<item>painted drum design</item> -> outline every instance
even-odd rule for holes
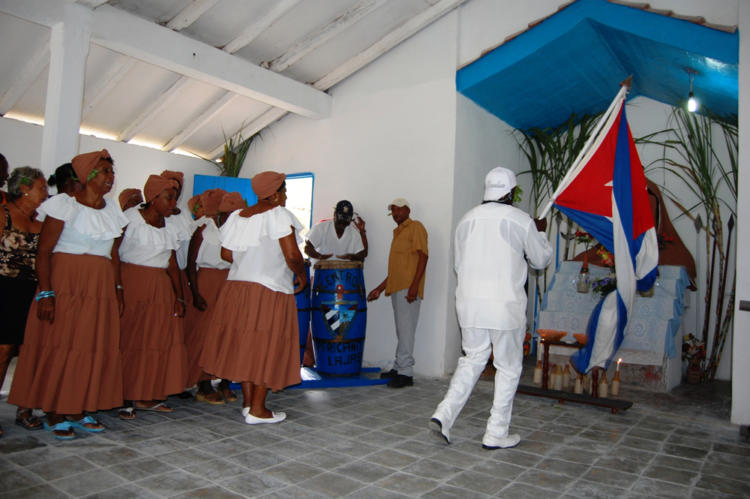
[[[312,297],[312,333],[314,344],[317,371],[323,374],[338,376],[356,375],[360,373],[365,337],[367,308],[365,294],[365,288],[361,262],[321,261],[316,264]]]

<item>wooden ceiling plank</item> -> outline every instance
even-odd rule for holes
[[[47,37],[42,44],[38,46],[33,54],[27,61],[24,66],[16,75],[10,88],[4,93],[0,99],[0,115],[3,115],[12,109],[23,96],[31,85],[33,84],[48,65],[50,60],[50,41]]]
[[[323,118],[330,115],[331,97],[309,86],[260,67],[201,42],[109,6],[104,5],[95,11],[92,38],[98,44],[144,61],[244,96],[311,118]]]
[[[324,91],[338,83],[365,66],[441,17],[466,2],[468,0],[442,0],[436,4],[404,22],[358,55],[350,59],[314,83],[313,87]]]
[[[84,121],[94,109],[102,100],[128,73],[136,64],[136,60],[125,56],[120,56],[120,59],[113,65],[93,84],[91,88],[85,91],[82,116]],[[121,59],[125,59],[124,63]]]
[[[318,119],[330,116],[331,108],[331,97],[313,87],[263,68],[204,43],[111,6],[103,4],[93,12],[91,40],[101,46],[177,73],[238,94],[309,118]],[[21,2],[10,0],[0,0],[0,12],[48,26],[62,21],[62,4],[56,0],[25,0]]]
[[[181,145],[207,123],[226,107],[238,96],[230,92],[226,92],[222,97],[211,104],[195,118],[190,119],[189,124],[162,147],[162,150],[171,151],[175,149]]]
[[[190,4],[183,9],[168,22],[166,26],[168,28],[177,31],[184,29],[191,25],[201,17],[206,12],[219,2],[217,0],[193,0]]]
[[[165,110],[172,102],[179,92],[190,80],[180,77],[171,85],[158,97],[151,102],[126,129],[122,131],[117,139],[126,142],[134,138],[146,125],[150,121]]]
[[[330,40],[382,6],[386,0],[362,0],[352,7],[334,17],[328,24],[302,38],[283,54],[272,61],[265,62],[261,65],[276,72],[282,72]]]
[[[277,21],[292,8],[298,4],[301,0],[279,0],[273,4],[272,8],[254,22],[248,26],[237,36],[226,45],[222,49],[229,53],[234,53],[238,51],[249,44]]]
[[[104,4],[108,3],[109,0],[79,0],[76,2],[82,5],[91,9],[94,9]]]

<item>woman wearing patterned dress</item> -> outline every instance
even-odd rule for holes
[[[37,282],[35,267],[36,254],[42,223],[35,220],[36,210],[47,197],[47,189],[44,175],[40,170],[29,167],[21,167],[14,169],[8,181],[8,194],[9,202],[0,208],[0,315],[3,319],[3,326],[0,330],[0,386],[3,385],[8,365],[23,343],[24,332],[29,309],[33,300]],[[41,420],[33,416],[30,408],[18,407],[16,414],[16,423],[30,430],[39,429],[43,426]]]

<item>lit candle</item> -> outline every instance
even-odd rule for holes
[[[619,358],[617,362],[616,371],[617,372],[619,372],[620,368],[620,365],[622,361],[622,358]]]

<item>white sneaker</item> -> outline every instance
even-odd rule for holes
[[[286,419],[286,413],[281,411],[277,412],[272,411],[272,417],[268,418],[262,418],[256,417],[248,413],[245,419],[245,423],[250,425],[261,424],[269,424],[278,423]]]
[[[432,417],[429,423],[430,429],[437,433],[444,439],[447,444],[450,444],[450,429],[444,427],[440,419],[436,417]]]
[[[250,406],[246,406],[248,407],[243,407],[241,411],[242,417],[245,418],[248,416],[250,410]]]
[[[520,442],[521,439],[519,434],[510,434],[503,437],[492,437],[485,435],[482,442],[482,448],[489,450],[493,450],[503,448],[511,448],[517,446]]]

